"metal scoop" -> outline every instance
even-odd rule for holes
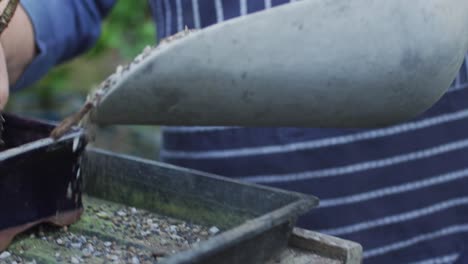
[[[460,67],[468,47],[468,0],[395,0],[391,1],[371,0],[304,0],[229,21],[172,40],[153,50],[127,68],[120,69],[100,92],[91,115],[91,121],[102,124],[212,125],[259,126],[348,127],[371,127],[389,125],[417,116],[435,103],[446,91]]]

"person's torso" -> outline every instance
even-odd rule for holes
[[[177,127],[165,128],[161,157],[166,162],[248,181],[315,195],[321,199],[320,207],[299,220],[302,226],[359,242],[365,247],[366,262],[372,263],[405,263],[417,260],[426,260],[430,263],[453,263],[468,240],[468,141],[468,68],[465,62],[459,75],[443,98],[432,108],[419,118],[399,125],[371,130],[348,129],[252,128],[224,127]],[[153,0],[152,5],[158,28],[158,37],[162,38],[187,28],[202,28],[232,18],[290,2],[281,0]]]
[[[193,29],[199,29],[236,17],[259,11],[276,6],[295,1],[283,0],[150,0],[151,7],[156,21],[158,37],[160,39],[174,34],[181,31],[186,27]]]

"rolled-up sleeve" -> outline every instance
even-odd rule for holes
[[[21,0],[22,5],[28,14],[32,22],[34,29],[37,51],[37,55],[33,61],[27,68],[13,89],[18,89],[29,85],[38,80],[48,72],[52,67],[78,55],[93,46],[100,34],[102,20],[109,11],[115,2],[115,0]]]

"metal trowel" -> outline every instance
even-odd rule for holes
[[[445,92],[458,72],[468,47],[468,0],[395,0],[391,1],[369,0],[304,0],[241,17],[194,32],[185,31],[165,41],[155,48],[147,50],[128,66],[119,68],[89,99],[90,121],[101,124],[209,125],[241,126],[350,127],[371,127],[389,125],[417,116],[435,103]]]

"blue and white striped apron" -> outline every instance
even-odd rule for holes
[[[161,157],[166,162],[243,180],[315,195],[321,199],[320,207],[299,220],[299,224],[304,227],[359,242],[364,246],[365,263],[453,263],[457,260],[465,264],[463,257],[459,257],[468,245],[468,69],[465,63],[449,91],[437,104],[423,115],[409,122],[390,127],[369,130],[351,129],[251,128],[217,127],[174,127],[165,129]],[[187,26],[191,28],[200,28],[238,16],[243,15],[288,2],[284,0],[154,0],[151,5],[155,15],[160,38],[173,34]]]

